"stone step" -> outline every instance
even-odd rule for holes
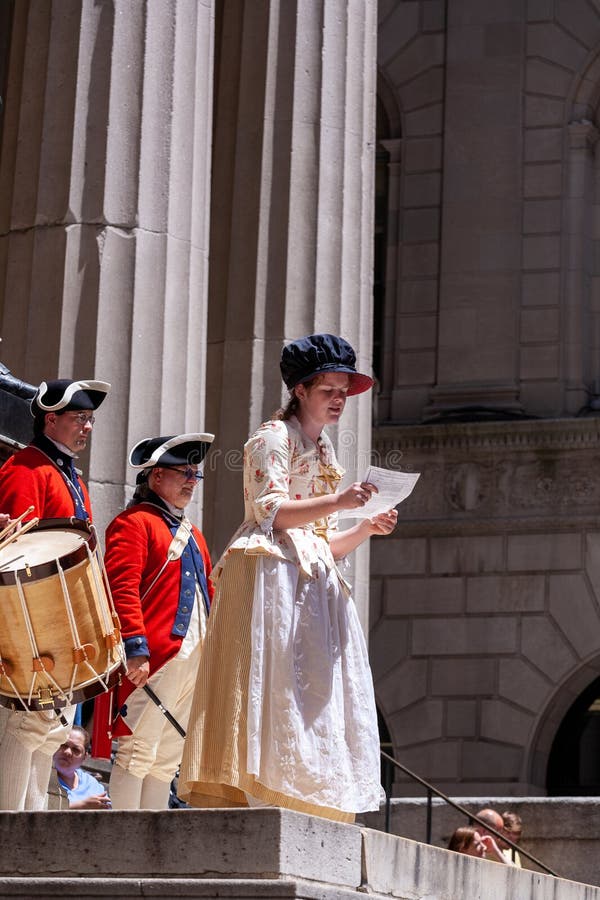
[[[407,900],[600,900],[599,888],[473,858],[367,828],[336,823],[285,810],[270,808],[216,810],[114,811],[0,812],[0,897],[57,898],[116,898],[141,896],[164,900],[174,897],[235,898],[305,898],[309,900],[357,900],[366,892],[377,898]]]

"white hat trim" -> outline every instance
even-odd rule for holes
[[[158,465],[158,461],[162,454],[173,447],[190,442],[212,443],[214,439],[215,435],[210,433],[189,433],[175,436],[159,445],[154,451],[149,459],[143,463],[135,465],[132,461],[132,455],[138,446],[153,438],[146,438],[138,442],[132,449],[129,456],[129,462],[132,467],[136,469],[141,469],[150,468]]]
[[[75,393],[81,390],[92,390],[108,394],[112,384],[101,381],[75,381],[65,389],[61,399],[56,404],[50,405],[46,405],[40,400],[48,390],[48,386],[46,382],[42,382],[39,387],[36,396],[33,398],[32,405],[36,405],[45,412],[52,412],[62,409],[68,405]]]

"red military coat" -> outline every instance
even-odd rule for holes
[[[142,502],[121,512],[109,525],[106,532],[105,564],[114,604],[120,620],[122,637],[127,646],[132,638],[142,638],[147,642],[151,675],[179,652],[184,635],[172,635],[180,594],[182,559],[170,560],[165,569],[155,581],[166,560],[172,536],[162,511],[151,503]],[[203,559],[210,600],[212,600],[213,588],[209,578],[212,566],[204,536],[192,525],[192,532]],[[117,691],[116,710],[120,709],[134,686],[126,678]],[[106,696],[96,699],[96,717],[106,720]],[[94,753],[99,756],[105,747],[103,734],[95,729]],[[112,732],[114,736],[130,733],[124,721],[118,719]]]
[[[45,454],[35,447],[30,445],[19,451],[7,460],[0,470],[0,511],[8,514],[13,518],[18,518],[29,506],[34,505],[34,511],[25,518],[24,522],[36,516],[41,519],[58,518],[70,518],[74,516],[74,502],[66,483],[58,468]],[[91,507],[87,488],[78,475],[78,483],[83,495],[86,509],[91,517]]]
[[[145,637],[150,653],[150,673],[152,674],[179,651],[184,636],[171,634],[179,601],[181,573],[181,559],[170,561],[156,582],[157,577],[166,560],[172,536],[161,510],[150,503],[139,503],[118,515],[109,525],[106,532],[105,566],[115,607],[120,620],[122,640],[139,636]],[[212,568],[207,546],[203,534],[193,525],[192,532],[202,556],[207,580]],[[212,587],[209,582],[209,600],[212,599]]]

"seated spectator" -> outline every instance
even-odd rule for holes
[[[90,740],[88,732],[80,726],[73,726],[66,741],[60,746],[53,756],[53,764],[56,769],[59,787],[67,794],[70,809],[111,809],[111,802],[103,784],[88,772],[81,768],[87,756],[87,750]]]
[[[502,814],[504,824],[503,831],[507,839],[518,844],[522,836],[522,819],[518,814],[510,811],[505,811]],[[503,845],[502,850],[503,854],[508,861],[514,863],[514,865],[520,868],[522,867],[520,856],[518,852],[513,850],[507,845]]]
[[[469,826],[457,828],[451,837],[448,846],[449,850],[471,856],[503,863],[507,862],[504,858],[501,851],[492,835],[488,834],[483,835],[476,829]]]

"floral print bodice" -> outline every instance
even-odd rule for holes
[[[236,549],[251,554],[269,554],[293,562],[310,576],[314,561],[325,556],[328,564],[336,566],[328,543],[329,532],[337,530],[337,513],[301,527],[274,531],[273,523],[280,505],[290,499],[300,500],[335,492],[344,472],[337,462],[331,441],[323,432],[316,444],[304,434],[297,419],[293,417],[288,421],[271,420],[261,425],[244,446],[244,521],[233,537],[221,560],[217,564],[214,575],[217,579],[225,557]]]

